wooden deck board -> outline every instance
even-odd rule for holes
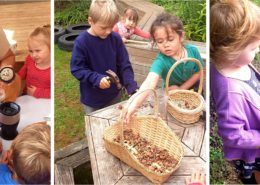
[[[91,125],[91,132],[92,134],[95,153],[97,166],[98,166],[100,182],[102,185],[109,184],[114,184],[123,176],[123,172],[120,163],[119,159],[115,157],[111,154],[106,151],[104,147],[104,141],[102,135],[105,129],[105,128],[109,126],[109,124],[108,120],[99,118],[91,117],[90,116],[89,121],[92,123],[96,123]]]
[[[75,154],[65,158],[57,162],[56,164],[58,164],[66,166],[73,168],[75,168],[81,165],[82,164],[86,163],[90,161],[89,151],[88,148],[85,149]]]
[[[70,167],[65,166],[56,164],[54,166],[55,183],[56,184],[63,185],[67,184],[69,185],[74,184],[74,180],[73,169]]]
[[[93,178],[94,183],[98,185],[101,185],[99,177],[98,168],[96,158],[94,147],[94,145],[91,129],[91,124],[89,120],[90,119],[89,116],[85,116],[85,119],[87,136],[88,143],[90,155],[91,165],[91,167]]]
[[[190,127],[185,129],[184,134],[182,140],[183,144],[184,143],[190,148],[197,154],[199,155],[200,154],[200,150],[202,145],[202,143],[204,136],[204,127],[201,125],[196,126]]]
[[[119,185],[134,184],[138,184],[153,185],[153,184],[150,180],[143,176],[125,176],[116,184]],[[185,183],[185,177],[187,176],[170,176],[168,180],[163,183],[165,185],[184,185]]]
[[[88,147],[87,139],[86,139],[79,141],[72,144],[57,151],[55,151],[55,153],[54,160],[56,161],[60,159],[71,155],[78,152],[79,151],[83,150],[83,149]]]
[[[17,51],[15,55],[16,64],[18,65],[14,68],[17,72],[23,65],[26,57],[29,53],[28,50],[27,43],[29,36],[34,29],[38,27],[42,27],[45,24],[51,24],[51,1],[47,2],[37,2],[20,4],[2,5],[0,7],[1,16],[0,23],[1,27],[5,30],[6,33],[10,33],[13,32],[12,40],[17,40]]]

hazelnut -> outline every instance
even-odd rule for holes
[[[151,147],[153,150],[157,148],[155,147],[157,146],[153,145]]]
[[[146,160],[142,160],[142,163],[143,165],[146,164]]]
[[[177,106],[181,108],[182,107],[181,104],[177,104],[179,105]]]
[[[123,109],[123,106],[121,105],[119,105],[119,109]]]
[[[154,171],[155,171],[155,168],[151,166],[149,166],[149,170]]]

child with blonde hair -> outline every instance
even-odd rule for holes
[[[175,64],[180,59],[189,57],[198,59],[203,67],[204,65],[202,59],[198,50],[195,46],[188,44],[182,44],[185,34],[182,22],[179,18],[173,15],[166,13],[161,13],[156,19],[151,26],[150,33],[160,52],[157,56],[155,62],[153,63],[149,73],[146,79],[141,86],[140,89],[151,88],[155,88],[159,80],[160,75],[163,80],[163,87],[165,87],[165,83],[168,72],[174,63]],[[187,61],[187,62],[179,64],[173,71],[170,77],[169,84],[169,90],[180,89],[188,89],[198,87],[200,74],[201,73],[200,68],[195,62],[191,61]],[[136,110],[148,95],[150,91],[146,91],[135,98],[129,107],[124,121],[125,126],[128,124],[130,119]]]
[[[143,31],[136,27],[138,22],[139,16],[137,10],[133,8],[129,7],[124,10],[124,13],[121,21],[116,24],[113,29],[114,32],[119,33],[124,43],[126,43],[129,38],[134,34],[149,39],[150,37],[150,33],[148,32]]]
[[[0,163],[0,184],[46,184],[50,181],[51,177],[51,147],[50,126],[43,122],[41,123],[36,123],[26,127],[19,133],[13,142],[11,146],[10,151],[6,151],[3,155],[2,160]]]
[[[224,152],[224,157],[228,160],[234,162],[238,176],[242,182],[251,184],[260,183],[260,123],[260,73],[255,69],[251,63],[256,55],[259,51],[260,39],[260,9],[253,3],[248,0],[216,0],[211,7],[210,16],[210,54],[212,61],[210,65],[210,85],[211,97],[215,107],[218,117],[218,134],[222,137]]]
[[[50,99],[51,97],[51,46],[50,41],[51,38],[50,25],[44,25],[43,27],[39,27],[34,30],[31,34],[28,40],[28,46],[30,54],[26,57],[24,66],[20,70],[17,74],[21,77],[22,80],[25,79],[25,86],[23,90],[23,94],[26,94],[30,96],[34,96],[36,98],[45,98]]]
[[[134,79],[133,69],[129,60],[129,56],[120,36],[116,33],[112,31],[114,25],[118,22],[119,16],[115,3],[110,0],[97,0],[92,3],[90,7],[88,21],[91,26],[92,27],[77,37],[75,41],[70,64],[71,72],[80,82],[80,91],[81,97],[80,99],[84,107],[86,114],[107,106],[120,102],[122,95],[122,89],[117,88],[116,84],[110,84],[108,81],[108,75],[106,71],[111,70],[118,76],[122,85],[125,86],[129,95],[136,91],[138,87]]]

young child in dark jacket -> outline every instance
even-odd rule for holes
[[[91,26],[89,30],[84,31],[75,41],[70,66],[72,75],[80,81],[80,91],[81,97],[80,99],[84,107],[86,114],[107,106],[120,102],[122,94],[122,89],[117,88],[116,84],[109,84],[107,79],[108,75],[106,71],[111,70],[119,77],[121,85],[125,86],[129,95],[136,91],[138,88],[137,84],[134,80],[134,73],[130,62],[128,53],[119,34],[111,31],[119,19],[119,15],[115,3],[109,0],[104,1],[96,0],[91,4],[88,21]]]

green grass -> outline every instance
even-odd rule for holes
[[[70,60],[72,52],[68,52],[60,50],[56,44],[54,47],[55,54],[54,58],[55,64],[55,106],[54,104],[55,110],[55,150],[58,150],[75,142],[80,140],[85,139],[85,132],[84,128],[85,124],[84,117],[85,114],[83,106],[80,101],[79,81],[75,77],[71,75],[70,68]]]

